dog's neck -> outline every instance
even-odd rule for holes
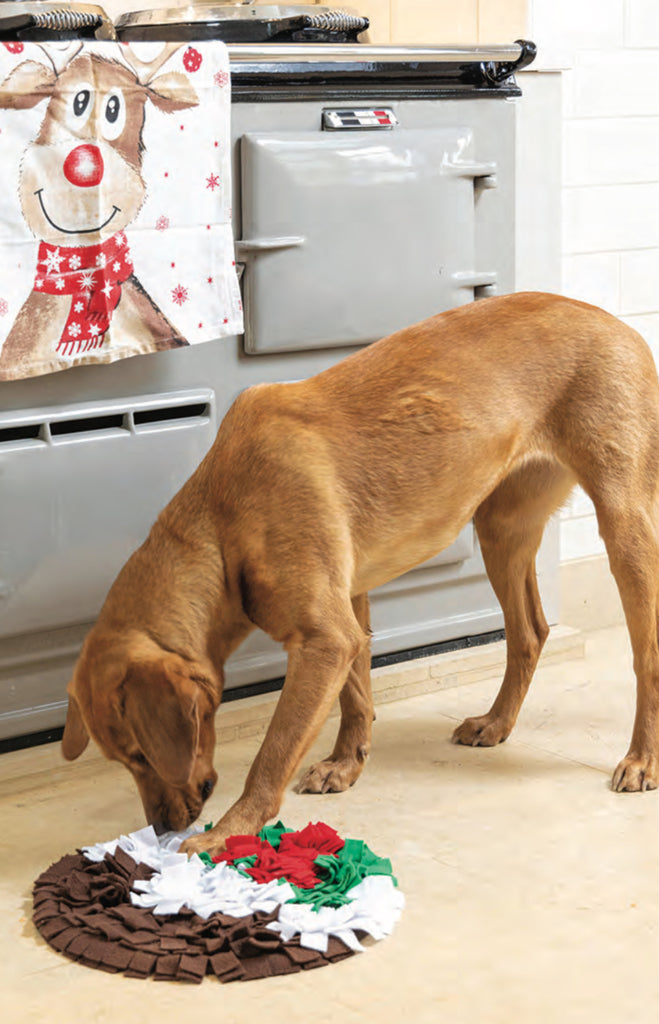
[[[171,523],[165,511],[158,519],[145,542],[127,562],[112,588],[102,614],[114,629],[143,632],[164,649],[177,653],[188,659],[208,659],[214,666],[220,678],[226,660],[253,627],[245,615],[238,595],[232,598],[226,581],[220,544],[209,541],[208,531],[194,529],[194,524],[182,535]],[[209,572],[209,565],[216,570]]]

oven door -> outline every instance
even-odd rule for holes
[[[393,331],[474,298],[474,289],[493,286],[497,274],[485,267],[476,272],[475,210],[480,188],[495,186],[495,162],[475,162],[473,132],[465,126],[426,129],[396,129],[381,131],[245,133],[241,140],[243,238],[238,243],[238,257],[245,265],[245,350],[253,354],[368,344]]]

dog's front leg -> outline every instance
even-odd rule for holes
[[[370,643],[365,645],[353,662],[340,695],[341,718],[339,730],[334,749],[329,757],[311,766],[303,775],[296,787],[297,793],[324,793],[341,792],[353,785],[360,775],[370,752],[372,723],[374,715],[370,673],[371,669]],[[362,594],[351,599],[354,613],[365,634],[370,637],[370,616],[368,594]]]
[[[348,604],[341,617],[334,615],[334,629],[315,633],[290,650],[286,679],[276,709],[262,745],[249,772],[242,795],[211,830],[186,841],[182,848],[186,853],[208,851],[212,854],[223,850],[227,836],[256,833],[278,812],[287,786],[318,733],[342,687],[350,667],[367,641]]]

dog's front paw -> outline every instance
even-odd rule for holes
[[[657,758],[653,756],[638,756],[630,753],[619,763],[613,775],[612,782],[612,789],[617,792],[636,792],[656,789],[659,781],[658,765]]]
[[[295,787],[296,793],[313,793],[318,794],[343,792],[352,786],[362,771],[363,763],[355,759],[334,760],[327,759],[309,767]]]
[[[468,718],[459,726],[455,730],[452,736],[452,743],[470,746],[493,746],[504,741],[510,733],[510,727],[499,718],[492,717],[488,714],[476,717]]]
[[[209,853],[211,857],[221,853],[226,849],[225,840],[226,837],[216,835],[213,829],[188,838],[179,848],[179,852],[187,854],[189,856],[195,853],[199,854],[203,852]]]

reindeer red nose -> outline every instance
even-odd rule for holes
[[[63,170],[66,177],[73,185],[80,187],[89,187],[98,185],[102,179],[104,171],[104,166],[101,153],[97,146],[90,144],[82,144],[73,149],[66,158],[63,165]]]

